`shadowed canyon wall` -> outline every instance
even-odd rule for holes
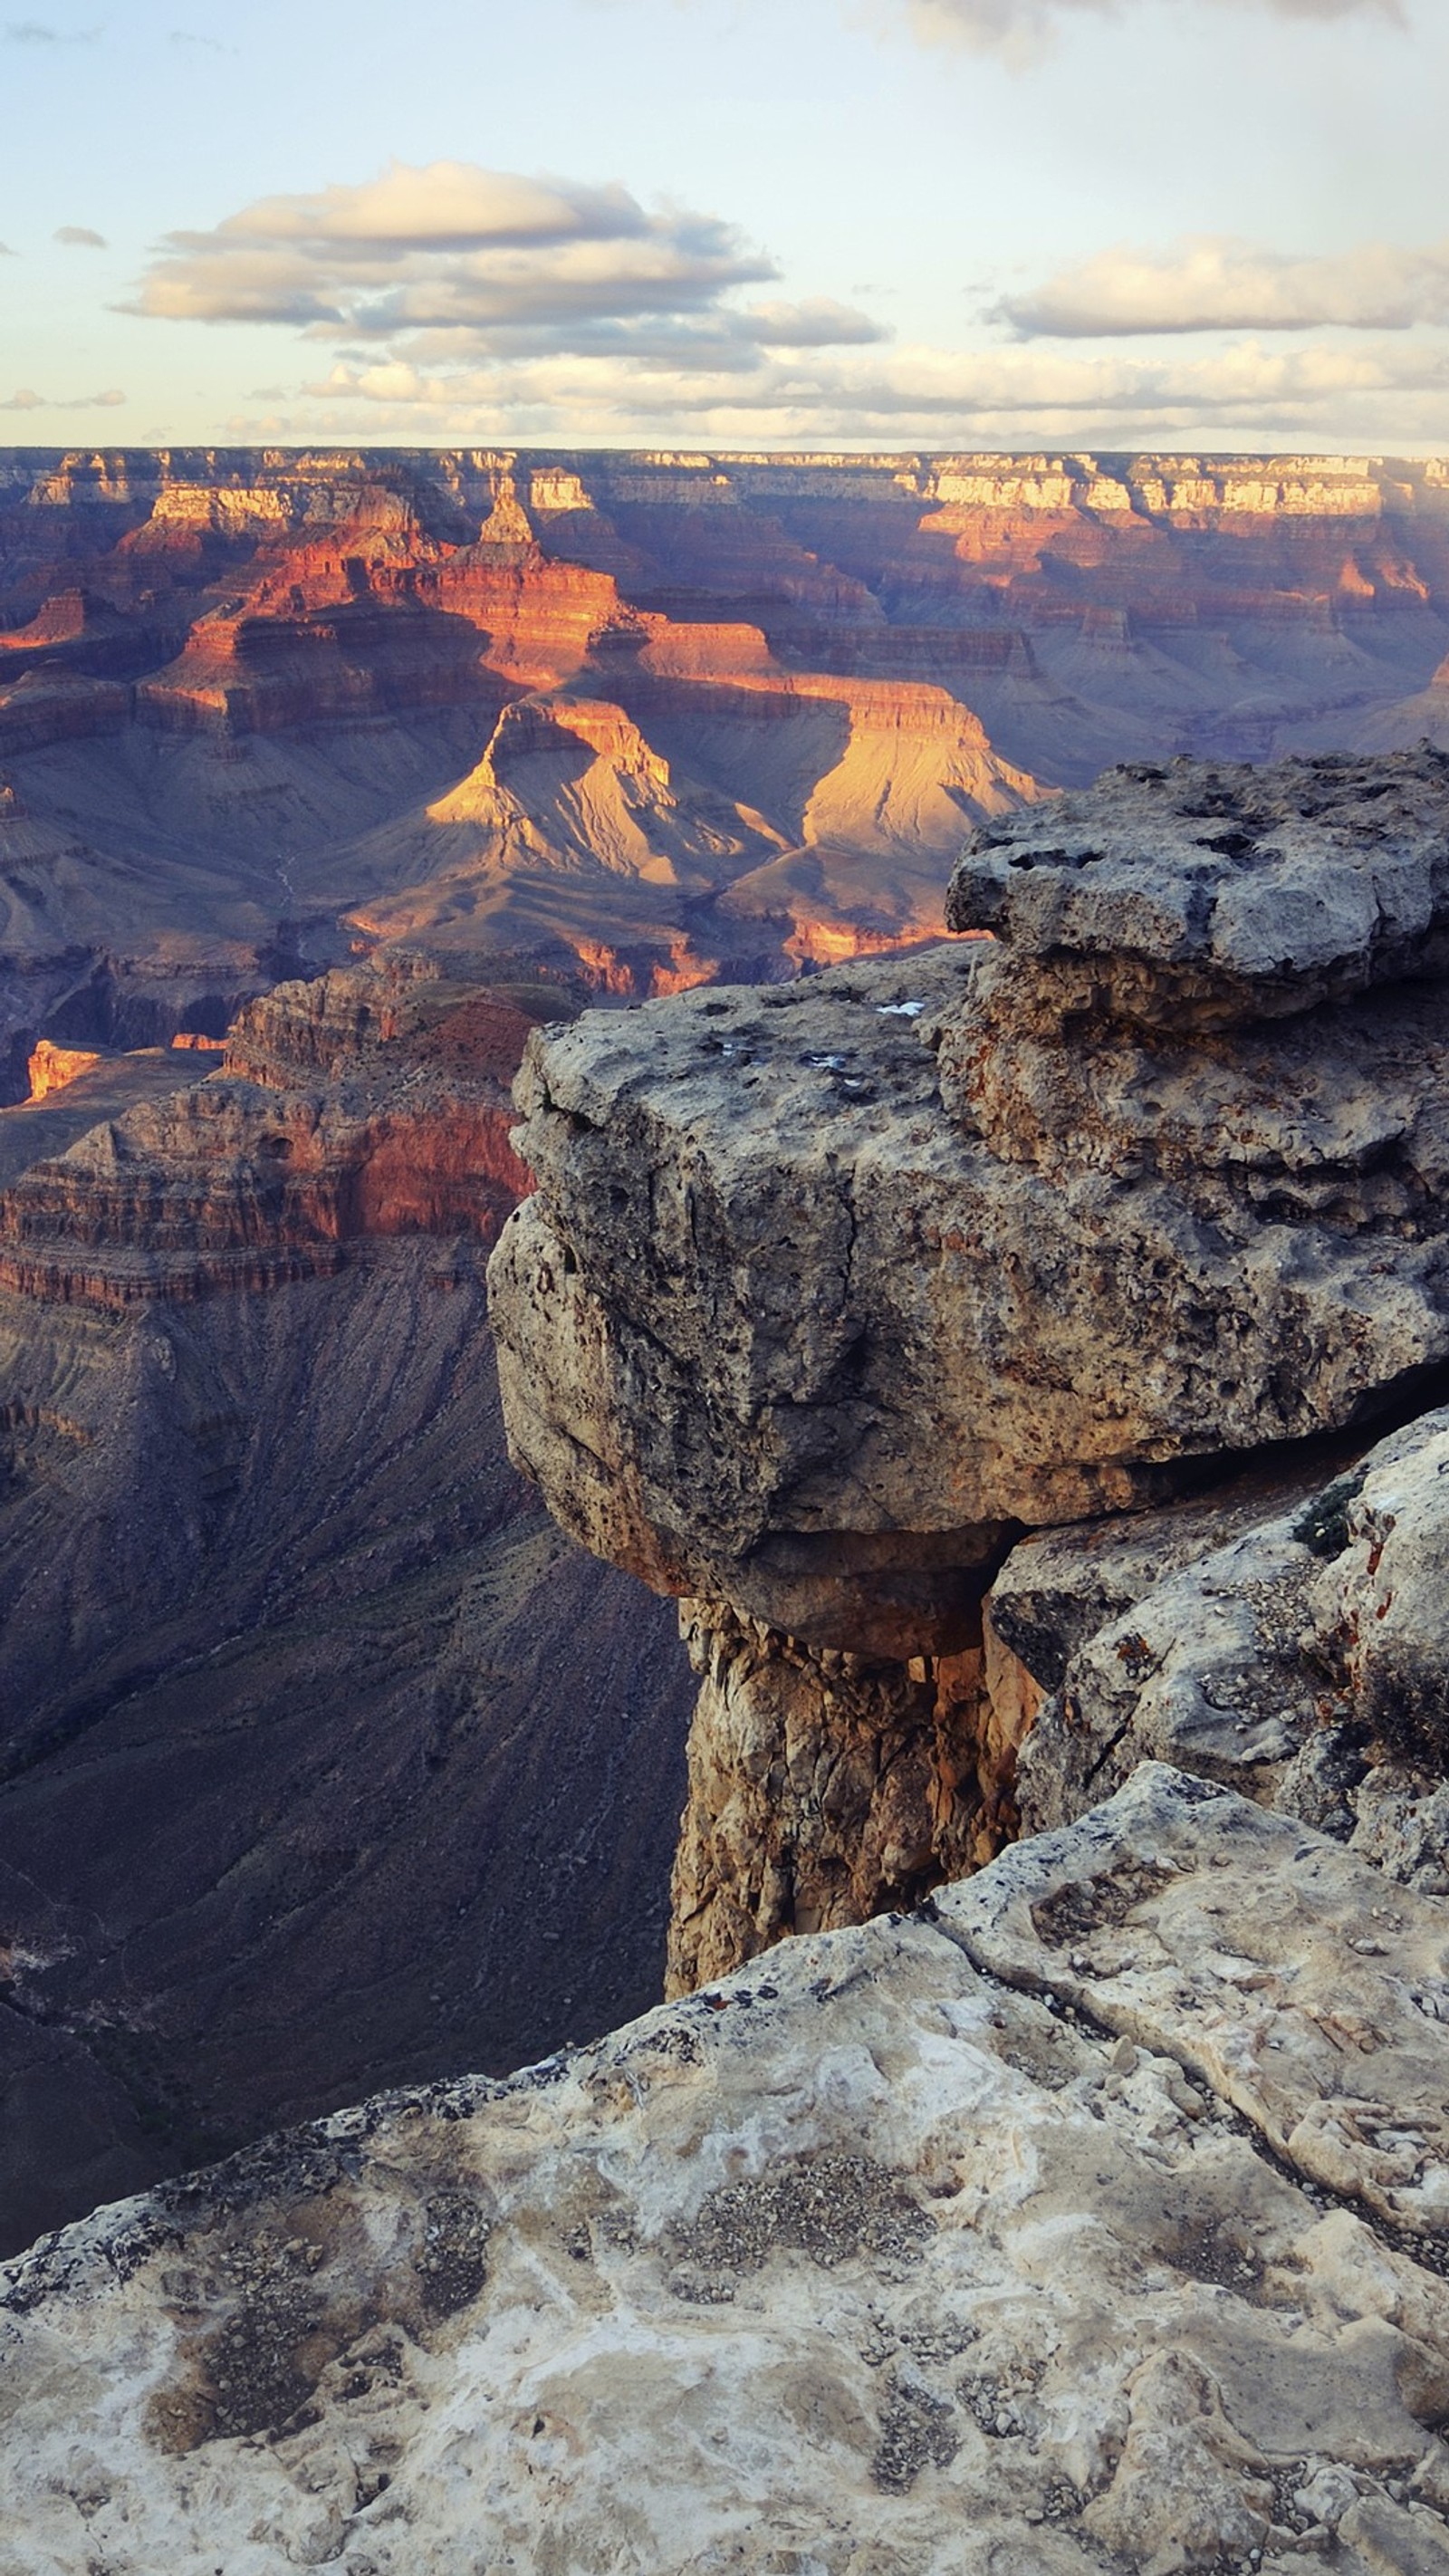
[[[553,987],[470,988],[427,975],[354,970],[279,988],[241,1014],[224,1061],[183,1048],[111,1057],[27,1106],[0,1111],[0,1933],[0,2228],[9,2247],[91,2205],[362,2090],[474,2064],[502,2070],[644,2007],[659,1990],[667,1877],[682,1790],[688,1670],[668,1612],[567,1544],[505,1461],[481,1265],[523,1178],[509,1145],[509,1081],[529,1027],[568,1008]]]

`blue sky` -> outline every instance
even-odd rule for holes
[[[393,0],[255,0],[227,17],[172,1],[9,3],[0,28],[5,140],[0,194],[0,442],[39,444],[234,440],[878,447],[1190,446],[1419,452],[1449,449],[1449,211],[1443,201],[1449,14],[1443,0],[678,0]]]

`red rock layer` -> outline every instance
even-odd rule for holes
[[[244,1011],[221,1073],[93,1129],[66,1153],[34,1163],[0,1198],[0,1285],[33,1298],[119,1309],[147,1300],[188,1300],[220,1288],[255,1290],[337,1269],[367,1238],[420,1233],[490,1244],[529,1181],[511,1146],[510,1084],[535,1017],[558,1010],[556,999],[458,992],[421,978],[410,986],[354,971],[280,989]]]

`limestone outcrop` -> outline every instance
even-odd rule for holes
[[[1325,1839],[1180,1773],[1149,1765],[1108,1807],[1006,1855],[924,1915],[809,1937],[592,2047],[497,2085],[468,2079],[374,2101],[52,2237],[2,2276],[4,2576],[229,2574],[301,2563],[369,2576],[478,2564],[839,2576],[1159,2576],[1227,2568],[1267,2576],[1440,2576],[1449,2562],[1446,1912]]]
[[[1424,751],[1376,763],[1329,758],[1265,773],[1197,767],[1110,777],[1090,794],[978,828],[949,898],[958,924],[990,935],[908,961],[843,969],[787,991],[697,993],[533,1038],[520,1080],[518,1147],[538,1181],[493,1256],[492,1303],[513,1450],[571,1534],[656,1586],[723,1606],[691,1761],[719,1804],[691,1803],[686,1874],[680,1892],[711,1960],[729,1918],[747,1955],[766,1921],[788,1929],[789,1905],[766,1893],[782,1855],[749,1823],[759,1784],[833,1777],[845,1747],[816,1669],[814,1731],[768,1707],[777,1678],[824,1652],[922,1672],[880,1687],[881,1833],[902,1854],[900,1888],[949,1875],[979,1827],[959,1830],[960,1781],[975,1775],[959,1700],[945,1741],[924,1666],[993,1648],[1006,1699],[979,1693],[980,1819],[1010,1811],[1011,1762],[1043,1690],[1061,1683],[982,1616],[983,1595],[1024,1531],[1154,1505],[1221,1480],[1266,1445],[1371,1438],[1374,1415],[1408,1416],[1449,1352],[1449,1000],[1441,927],[1449,881],[1449,763]],[[788,1842],[803,1920],[816,1919],[817,1826]],[[1185,1747],[1147,1736],[1135,1748],[1191,1763]],[[917,1780],[903,1840],[900,1788]]]
[[[1322,956],[1348,957],[1341,926],[1290,916],[1222,971],[1238,995],[1233,1026],[1185,1034],[1183,990],[1215,985],[1176,913],[1140,894],[1135,951],[1122,946],[1142,818],[1116,783],[988,841],[957,914],[991,913],[993,942],[888,966],[845,969],[788,992],[694,994],[532,1042],[521,1083],[519,1147],[539,1183],[496,1257],[494,1299],[518,1453],[574,1533],[665,1587],[706,1593],[814,1642],[863,1650],[948,1650],[1014,1530],[1150,1500],[1188,1467],[1345,1426],[1449,1353],[1449,998],[1442,980],[1383,983],[1346,1001],[1323,998]],[[1420,857],[1402,936],[1433,967],[1429,852],[1449,825],[1449,770],[1426,754],[1380,771],[1411,808],[1400,829]],[[1274,794],[1335,814],[1342,899],[1370,867],[1353,837],[1369,780],[1360,765],[1320,762],[1274,774]],[[1057,826],[1112,844],[1128,889],[1079,932],[1064,917]],[[1214,798],[1219,842],[1260,789],[1250,773],[1178,772],[1160,800],[1169,837],[1179,794]],[[1205,858],[1198,896],[1256,881],[1243,854]],[[968,896],[1004,846],[1013,871],[1009,903]],[[1132,995],[1152,988],[1171,1029],[1122,1021]],[[1050,900],[1027,907],[1017,877],[1048,882]]]
[[[702,1684],[690,1736],[688,1793],[674,1865],[666,1992],[683,1994],[789,1934],[828,1929],[919,1902],[932,1888],[981,1866],[1014,1837],[1019,1822],[1014,1792],[1017,1752],[1043,1695],[1001,1646],[987,1618],[979,1646],[904,1663],[811,1647],[720,1606],[687,1603],[681,1629]]]

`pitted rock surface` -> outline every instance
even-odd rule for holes
[[[1445,1680],[1445,1603],[1449,1569],[1449,1411],[1431,1411],[1289,1501],[1246,1497],[1214,1518],[1201,1506],[1027,1543],[1008,1564],[993,1615],[1044,1685],[1056,1684],[1021,1755],[1018,1790],[1028,1831],[1069,1821],[1119,1785],[1142,1759],[1157,1758],[1226,1784],[1357,1845],[1393,1877],[1449,1894],[1449,1700]]]
[[[1449,2088],[1449,2027],[1429,2008],[1449,1966],[1449,1912],[1299,1828],[1185,1777],[1150,1768],[1108,1808],[991,1866],[939,1914],[801,1939],[704,1993],[518,2078],[384,2098],[66,2232],[4,2275],[3,2576],[267,2576],[296,2563],[373,2576],[447,2568],[632,2576],[1023,2576],[1173,2576],[1181,2569],[1413,2576],[1449,2565],[1449,2305],[1442,2103]]]
[[[1218,1027],[1291,1013],[1380,984],[1449,971],[1449,759],[1426,744],[1384,759],[1328,755],[1269,768],[1181,760],[1113,769],[1087,791],[978,825],[954,874],[946,907],[950,928],[992,930],[1018,963],[1028,961],[1040,1011],[1064,1018],[1090,1010],[1151,1027]]]
[[[1113,1063],[1146,1047],[1093,1022],[1071,1046],[1001,1027],[1015,966],[1009,951],[982,945],[837,971],[791,991],[694,993],[529,1042],[517,1141],[539,1187],[506,1228],[491,1268],[491,1297],[513,1450],[571,1533],[660,1587],[716,1599],[812,1643],[900,1657],[954,1650],[972,1634],[979,1595],[1021,1523],[1035,1528],[1165,1499],[1184,1467],[1354,1425],[1449,1354],[1449,985],[1394,986],[1302,1014],[1279,1035],[1222,1033],[1184,1050],[1127,1104]],[[1304,1081],[1268,1060],[1291,1045]]]

